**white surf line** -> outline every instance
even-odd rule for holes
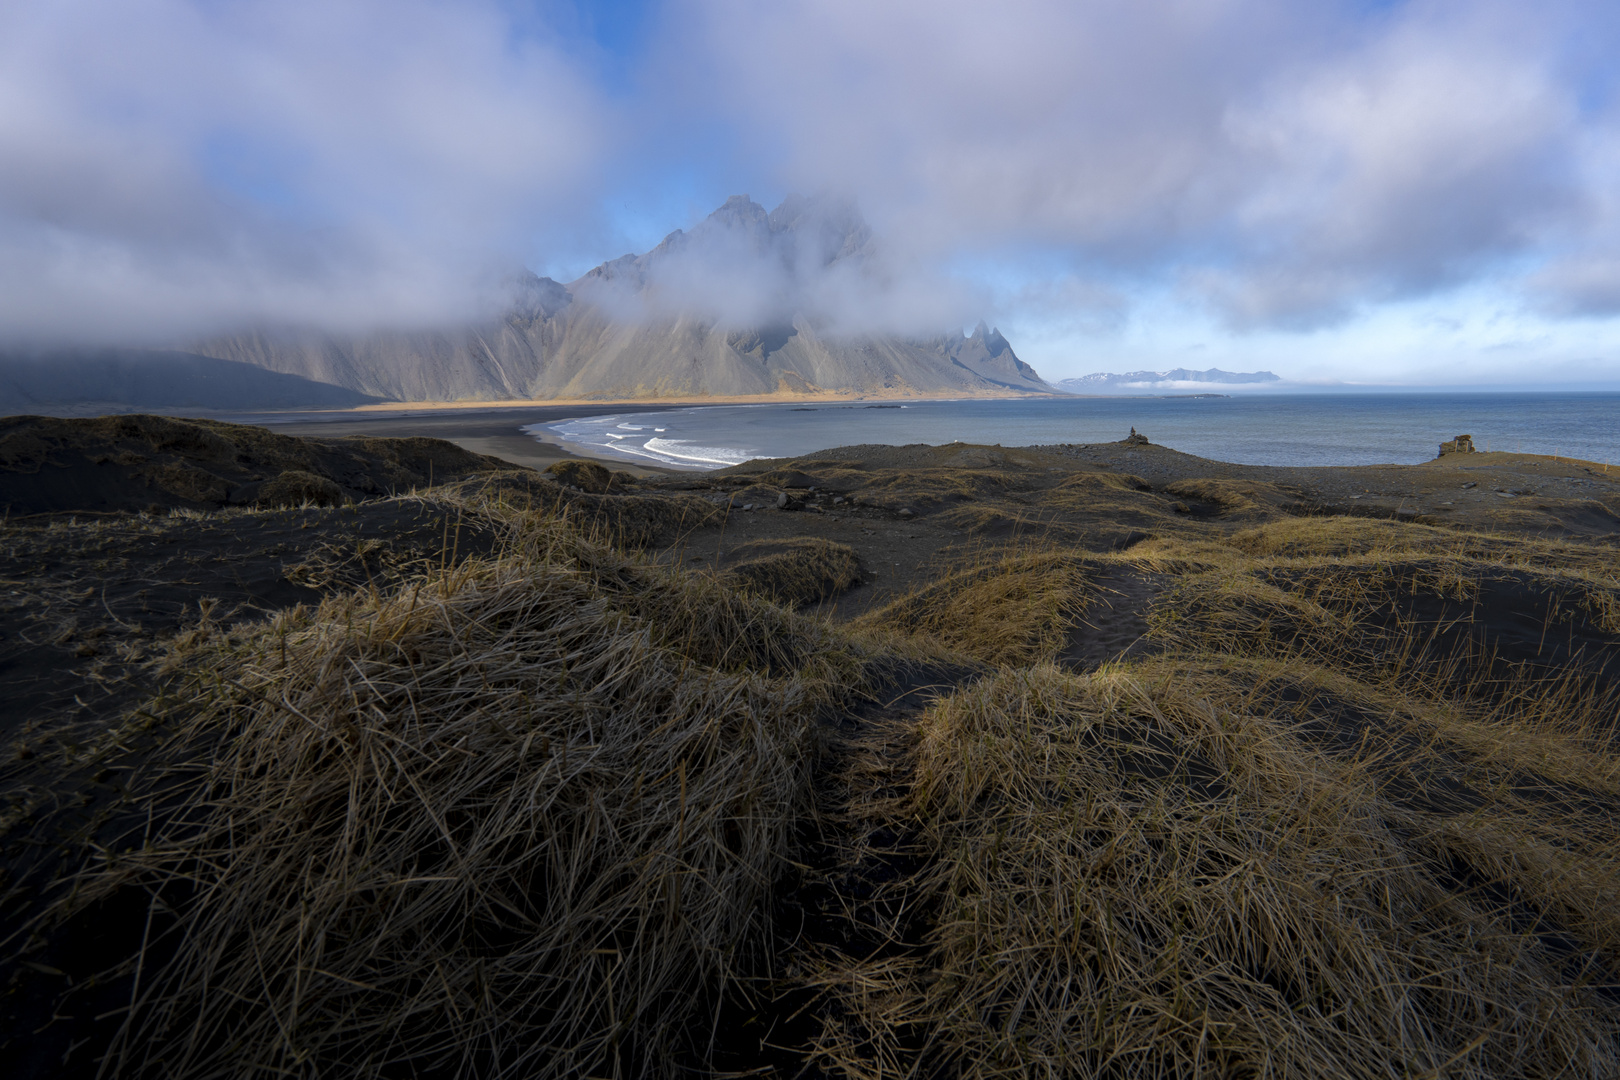
[[[527,425],[520,430],[543,442],[542,433],[564,443],[580,447],[585,453],[649,460],[670,466],[709,469],[723,468],[759,458],[759,454],[747,449],[693,445],[686,440],[650,438],[639,444],[640,435],[628,435],[602,429],[618,417],[607,416],[571,419]],[[646,431],[643,425],[637,431]],[[618,424],[622,428],[630,425]]]
[[[519,430],[540,440],[542,431],[558,440],[586,448],[587,452],[647,459],[668,465],[713,469],[724,468],[751,460],[772,459],[780,455],[766,455],[747,449],[693,445],[686,440],[650,438],[639,447],[634,444],[635,437],[606,430],[610,425],[618,431],[645,432],[650,424],[637,424],[630,421],[647,419],[649,414],[633,413],[570,418],[527,425]],[[782,408],[782,402],[687,407],[680,410],[681,414],[723,409],[733,410]],[[656,433],[666,433],[667,427],[653,427]],[[613,442],[602,441],[604,436]]]
[[[601,456],[609,458],[620,457],[631,459],[647,456],[628,452],[631,448],[612,441],[601,441],[600,436],[622,440],[630,437],[611,432],[572,430],[568,425],[579,424],[598,426],[595,422],[612,420],[616,417],[585,417],[524,425],[518,429],[538,442],[559,445],[566,450],[586,457]]]
[[[758,459],[763,456],[751,451],[728,448],[691,445],[682,440],[673,440],[653,438],[638,447],[632,444],[615,444],[612,448],[622,453],[631,454],[656,460],[666,464],[694,466],[710,469],[723,468]]]

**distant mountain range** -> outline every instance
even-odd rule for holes
[[[1229,372],[1214,368],[1202,371],[1178,368],[1165,371],[1139,371],[1120,374],[1112,373],[1096,373],[1058,381],[1053,384],[1057,389],[1071,393],[1097,393],[1125,389],[1152,389],[1168,384],[1255,384],[1281,381],[1278,375],[1268,371],[1248,373]]]
[[[1003,335],[981,323],[972,334],[948,333],[925,339],[835,333],[814,309],[815,294],[830,280],[857,287],[874,247],[870,229],[850,204],[794,195],[769,212],[746,196],[735,196],[689,232],[675,231],[650,252],[605,262],[568,285],[528,274],[518,285],[514,302],[505,315],[484,325],[352,335],[290,331],[245,333],[194,344],[191,351],[381,398],[403,401],[581,398],[616,399],[700,396],[809,395],[835,390],[867,395],[961,395],[1051,392],[1035,371],[1018,358]],[[719,317],[702,309],[700,284],[711,294],[754,296],[752,320]]]

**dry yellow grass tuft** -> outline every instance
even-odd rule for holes
[[[1277,493],[1273,484],[1215,479],[1192,479],[1176,481],[1166,486],[1166,490],[1172,494],[1216,505],[1221,514],[1240,514],[1260,508],[1260,500],[1270,498],[1275,501]]]
[[[1070,554],[1048,551],[994,554],[946,572],[938,580],[855,620],[855,627],[911,635],[948,650],[991,664],[1026,664],[1049,660],[1063,647],[1067,633],[1087,601],[1086,563]]]
[[[1139,682],[1118,668],[1083,677],[1039,667],[1006,671],[942,700],[918,721],[909,781],[897,793],[872,797],[855,812],[868,822],[910,822],[921,869],[900,885],[907,905],[933,911],[921,954],[836,961],[811,975],[834,999],[816,1053],[830,1070],[852,1078],[903,1075],[1130,1077],[1241,1076],[1599,1076],[1620,1073],[1620,1010],[1583,984],[1593,972],[1511,918],[1488,889],[1467,888],[1452,861],[1462,844],[1379,794],[1367,762],[1327,759],[1276,716],[1216,707],[1198,677]],[[1475,827],[1473,840],[1532,872],[1546,869],[1551,846],[1502,845]],[[1586,858],[1583,870],[1615,881],[1613,857]]]
[[[569,488],[552,478],[525,470],[479,476],[434,490],[435,500],[476,508],[478,512],[508,518],[513,514],[532,513],[558,516],[578,531],[607,543],[637,547],[671,541],[686,531],[717,521],[722,512],[708,501],[682,493],[640,494],[631,489],[620,473],[609,474],[609,493],[599,494]]]
[[[555,1076],[667,1073],[677,1052],[705,1041],[703,1008],[769,951],[771,896],[795,824],[809,811],[817,711],[861,684],[867,653],[825,627],[696,576],[677,577],[580,539],[553,522],[529,522],[504,556],[421,577],[393,594],[362,593],[281,614],[239,640],[211,637],[175,659],[184,681],[154,707],[175,731],[165,783],[148,797],[156,831],[84,873],[69,906],[141,891],[148,896],[151,935],[137,957],[128,1015],[106,1062],[112,1074],[181,1077],[273,1074]]]
[[[779,541],[753,541],[736,546],[726,553],[726,578],[737,585],[748,588],[762,596],[790,606],[801,606],[829,599],[859,583],[861,579],[859,560],[854,550],[848,545],[813,537]]]
[[[1145,537],[1135,521],[1171,520],[1170,502],[1120,473],[1050,479],[1047,504],[989,473],[998,449],[963,453],[964,474],[926,488],[943,518],[1042,529],[1032,515],[1118,502],[1131,541],[1105,554],[1011,545],[940,565],[933,582],[844,626],[792,612],[853,582],[855,552],[821,538],[734,547],[720,573],[674,571],[619,549],[714,519],[715,505],[686,495],[589,494],[514,473],[431,493],[435,520],[477,522],[483,558],[323,548],[292,572],[359,590],[228,635],[207,624],[175,640],[169,691],[148,710],[170,732],[163,782],[134,793],[151,831],[101,853],[62,910],[136,898],[150,915],[148,940],[123,969],[134,987],[105,1071],[133,1075],[737,1075],[810,1066],[845,1077],[1532,1077],[1620,1074],[1620,576],[1613,547],[1356,519],[1290,519],[1251,529],[1188,515]],[[1201,487],[1182,494],[1240,517],[1282,489]],[[1088,676],[1054,667],[1119,655]],[[817,485],[857,470],[829,460]]]

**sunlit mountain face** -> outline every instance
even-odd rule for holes
[[[264,328],[196,343],[192,351],[391,400],[481,400],[859,395],[1015,395],[1051,391],[999,331],[982,321],[968,334],[936,325],[924,333],[883,331],[861,317],[891,294],[881,246],[855,207],[847,201],[791,195],[771,212],[746,196],[735,196],[690,230],[673,232],[649,252],[606,261],[567,285],[527,273],[512,283],[505,313],[480,322],[425,329],[387,329],[352,336],[298,328]]]

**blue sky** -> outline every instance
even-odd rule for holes
[[[741,192],[771,206],[789,191],[833,192],[856,200],[880,238],[894,330],[931,320],[999,323],[1023,357],[1051,379],[1101,370],[1180,367],[1267,368],[1307,385],[1620,385],[1620,125],[1612,57],[1620,54],[1620,14],[1602,2],[1179,0],[776,0],[529,0],[28,0],[0,8],[0,339],[171,343],[252,324],[305,323],[343,329],[453,321],[498,311],[504,283],[519,265],[568,280],[604,259],[647,248]]]

